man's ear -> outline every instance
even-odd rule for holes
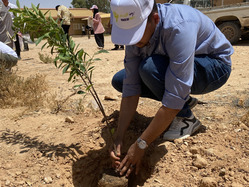
[[[153,16],[153,18],[156,24],[158,24],[160,20],[160,18],[158,14],[159,13],[154,13]]]

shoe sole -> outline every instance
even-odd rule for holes
[[[176,139],[185,139],[189,137],[194,134],[197,130],[199,130],[201,126],[201,122],[197,119],[195,120],[197,120],[193,127],[191,131],[192,132],[183,136],[181,136],[177,138],[171,138],[163,136],[163,139],[168,141],[172,141]]]
[[[195,133],[195,132],[199,130],[201,126],[201,123],[198,119],[192,130],[191,134],[188,134],[179,138],[180,139],[185,139],[189,137]]]
[[[188,103],[190,109],[193,109],[198,103],[198,99],[197,99],[193,97],[192,98],[190,103]]]

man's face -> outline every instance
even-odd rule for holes
[[[154,13],[154,14],[150,20],[148,20],[144,34],[141,40],[136,44],[135,45],[140,48],[144,47],[145,46],[149,43],[149,41],[152,36],[159,21],[159,18],[157,13]]]
[[[8,0],[2,0],[3,4],[7,7],[9,3]]]

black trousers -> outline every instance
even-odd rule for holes
[[[64,31],[67,35],[67,38],[69,42],[69,33],[68,35],[69,31],[70,25],[63,25],[62,23],[62,27]]]
[[[15,43],[15,47],[16,51],[18,57],[20,57],[21,47],[20,49],[19,37],[17,33],[16,35],[16,41],[13,43]]]
[[[100,47],[104,47],[104,34],[102,33],[100,34],[94,34],[95,40],[98,46]]]

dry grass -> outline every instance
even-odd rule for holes
[[[38,75],[32,76],[30,77],[25,80],[21,77],[17,76],[14,72],[8,72],[3,69],[0,69],[0,107],[5,108],[21,106],[24,106],[28,108],[33,109],[44,106],[44,102],[46,99],[47,84],[45,81],[45,77],[46,76],[37,74]]]
[[[54,59],[49,55],[44,54],[40,53],[38,53],[39,57],[39,58],[42,62],[46,64],[53,63],[54,61]]]

